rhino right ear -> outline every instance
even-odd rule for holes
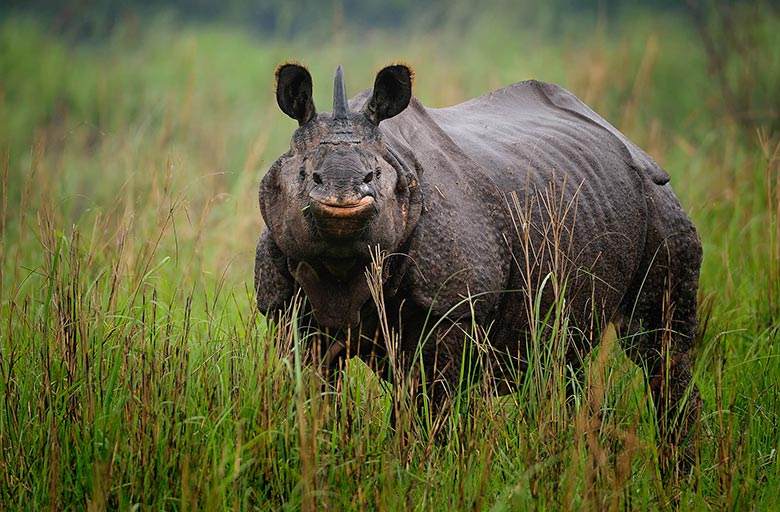
[[[300,126],[307,123],[317,114],[312,97],[312,79],[308,70],[301,65],[288,63],[278,67],[275,74],[276,78],[276,92],[277,102],[281,110],[290,117],[297,120]]]
[[[384,68],[377,74],[372,95],[363,109],[363,113],[373,125],[378,125],[381,121],[395,116],[408,107],[412,94],[413,72],[407,65],[395,64]]]

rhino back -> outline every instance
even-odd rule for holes
[[[500,278],[484,283],[482,288],[527,290],[539,286],[550,272],[568,279],[568,298],[573,311],[585,320],[597,306],[608,313],[616,309],[641,263],[647,227],[646,189],[668,181],[668,176],[652,159],[570,93],[557,86],[531,81],[508,86],[460,105],[442,109],[426,108],[413,99],[414,106],[384,126],[389,143],[419,160],[427,200],[420,237],[425,236],[424,258],[435,258],[450,274],[464,265],[443,263],[442,243],[470,254],[462,259],[480,263],[475,268],[500,274]],[[553,300],[553,290],[549,286],[542,291],[546,304]],[[530,244],[522,244],[524,235],[530,238]],[[495,259],[503,259],[506,263],[490,263]],[[507,265],[520,267],[515,273]],[[481,239],[490,237],[489,245]]]
[[[570,92],[557,85],[529,80],[498,89],[482,96],[448,108],[428,108],[427,112],[456,143],[498,180],[517,169],[517,156],[526,157],[529,164],[546,164],[560,168],[565,164],[570,164],[568,171],[576,171],[578,154],[593,161],[601,161],[606,165],[614,159],[618,165],[612,165],[612,173],[627,166],[658,185],[669,182],[669,175],[645,152]],[[553,154],[550,150],[562,152],[564,160]]]
[[[521,259],[531,260],[528,267],[535,276],[522,275],[523,285],[539,284],[549,272],[567,275],[572,308],[586,314],[593,309],[593,301],[606,310],[615,309],[637,270],[643,253],[647,225],[645,191],[668,181],[668,175],[645,153],[566,90],[553,85],[529,81],[516,84],[462,104],[444,109],[427,109],[430,116],[504,194],[516,194],[517,202],[509,206],[518,226],[530,221],[531,254],[520,254]],[[555,224],[563,224],[563,229],[557,230]]]

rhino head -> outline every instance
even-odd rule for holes
[[[373,249],[394,251],[408,238],[419,218],[420,207],[416,170],[403,163],[388,146],[379,127],[380,123],[401,113],[409,104],[411,97],[412,73],[407,66],[395,65],[384,68],[377,75],[372,93],[360,110],[352,111],[347,98],[343,72],[340,66],[335,74],[333,113],[317,113],[312,96],[312,79],[308,70],[298,64],[284,64],[276,70],[276,98],[280,109],[300,124],[292,136],[290,149],[274,163],[262,181],[260,189],[260,209],[273,240],[287,258],[290,273],[303,288],[313,307],[315,316],[321,325],[339,327],[357,323],[360,307],[370,297],[363,272]]]

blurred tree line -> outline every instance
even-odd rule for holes
[[[347,26],[360,28],[416,27],[431,28],[450,24],[461,25],[468,23],[469,18],[491,12],[499,13],[502,18],[508,17],[520,26],[533,26],[554,31],[563,19],[573,14],[604,17],[617,16],[627,7],[635,7],[637,3],[618,0],[548,0],[544,2],[533,0],[428,0],[425,4],[411,0],[113,0],[1,0],[6,7],[0,11],[4,17],[15,12],[22,12],[44,19],[53,31],[80,39],[99,38],[110,34],[117,25],[126,20],[138,20],[163,13],[181,20],[219,22],[244,25],[252,31],[267,35],[287,37],[314,31],[320,34]],[[667,12],[671,10],[684,12],[696,3],[736,4],[741,2],[732,0],[646,0],[641,3],[643,9]]]
[[[646,16],[677,16],[686,21],[701,43],[713,81],[722,93],[722,106],[735,121],[747,128],[764,126],[780,133],[780,0],[646,0],[641,3],[619,0],[429,0],[424,4],[408,0],[0,0],[0,23],[19,13],[37,18],[52,33],[76,40],[99,40],[111,36],[119,26],[126,31],[135,28],[142,33],[145,21],[161,15],[171,17],[176,22],[212,22],[240,26],[262,36],[321,40],[344,31],[387,29],[405,31],[443,29],[457,32],[467,30],[477,17],[493,17],[520,30],[530,29],[554,37],[573,25],[585,26],[588,20],[612,21],[624,16],[637,16],[637,7]]]

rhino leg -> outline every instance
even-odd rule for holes
[[[420,417],[429,416],[434,433],[441,432],[460,381],[464,342],[469,323],[437,318],[426,314],[414,315],[407,314],[402,322],[403,338],[399,356],[401,360],[395,363],[401,365],[408,387],[396,387],[396,392],[409,392]]]
[[[255,271],[254,285],[257,296],[257,305],[260,312],[267,316],[274,316],[287,307],[295,292],[295,283],[287,268],[287,258],[278,247],[274,241],[270,232],[267,228],[262,234],[256,248]]]
[[[661,464],[666,475],[686,473],[694,459],[694,429],[702,404],[699,391],[692,380],[691,363],[688,354],[698,330],[697,305],[698,279],[702,253],[699,238],[687,217],[671,215],[664,219],[666,229],[649,229],[645,261],[622,305],[622,324],[618,330],[622,346],[631,359],[647,372],[652,396],[657,413],[661,442]],[[663,238],[658,234],[663,232],[675,234]]]

